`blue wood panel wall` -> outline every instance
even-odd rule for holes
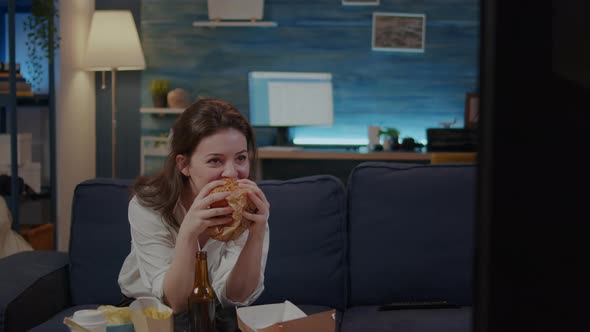
[[[277,28],[229,27],[218,28],[192,27],[193,20],[208,20],[206,0],[143,0],[141,6],[141,34],[147,65],[141,79],[142,91],[141,102],[144,107],[151,106],[149,82],[154,79],[169,79],[172,87],[185,88],[193,97],[206,96],[223,98],[235,105],[247,115],[249,106],[247,73],[251,71],[280,71],[331,72],[333,76],[335,125],[333,129],[311,128],[296,129],[294,135],[365,138],[368,125],[393,126],[400,129],[402,137],[409,136],[424,141],[426,128],[439,126],[439,122],[457,120],[455,127],[462,127],[466,92],[478,89],[479,0],[382,0],[379,6],[343,6],[339,0],[265,0],[264,19],[277,22]],[[403,53],[371,51],[372,16],[373,12],[417,13],[426,15],[425,53]],[[258,129],[259,136],[264,137],[266,133]]]

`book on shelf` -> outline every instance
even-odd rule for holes
[[[34,93],[31,91],[17,91],[16,94],[17,97],[30,97],[34,96]],[[0,94],[8,94],[11,93],[7,90],[0,90]]]
[[[10,78],[7,76],[4,77],[0,76],[0,85],[3,82],[9,83],[10,82]],[[18,75],[15,79],[16,82],[26,82],[26,79],[22,77],[18,77]]]
[[[16,90],[19,91],[31,91],[32,87],[31,83],[30,83],[23,81],[17,81],[16,84]],[[6,81],[0,81],[0,90],[5,90],[9,91],[10,89],[10,82]]]
[[[9,80],[10,76],[9,72],[0,72],[0,81]],[[21,80],[25,80],[21,73],[16,73],[16,75],[15,76],[17,81]]]
[[[32,90],[32,84],[26,81],[26,79],[18,71],[15,76],[16,82],[16,96],[21,97],[35,96]],[[9,67],[9,63],[0,63],[0,94],[9,94],[11,89],[10,74],[7,70]],[[19,70],[20,68],[17,63],[16,69]]]
[[[0,72],[4,72],[8,73],[10,70],[10,63],[8,62],[0,62]],[[16,72],[19,73],[20,71],[20,64],[18,63],[15,64]]]

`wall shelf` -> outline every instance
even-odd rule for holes
[[[141,137],[140,156],[140,174],[145,175],[146,169],[146,157],[165,157],[169,154],[168,137],[143,136]]]
[[[140,113],[149,114],[180,114],[186,109],[180,108],[140,108]]]
[[[193,27],[276,27],[279,25],[275,22],[271,21],[194,21],[192,24]]]

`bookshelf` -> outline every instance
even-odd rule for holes
[[[16,134],[17,122],[16,114],[17,98],[16,89],[11,89],[8,93],[0,94],[0,128],[2,133],[6,133],[8,128],[12,128],[10,137],[11,141],[10,145],[11,161],[10,166],[11,174],[18,174],[18,168],[16,152],[17,150],[17,132]],[[8,62],[10,66],[8,73],[8,81],[10,85],[16,86],[15,49],[15,24],[16,0],[1,1],[1,14],[7,13],[8,43]],[[18,177],[12,176],[10,182],[10,196],[5,196],[6,202],[10,209],[13,220],[12,228],[18,231],[19,225],[19,209],[18,194],[15,193],[18,191]],[[9,112],[12,116],[9,117],[10,125],[7,120]]]
[[[48,222],[52,233],[47,235],[53,248],[46,247],[42,249],[54,249],[56,241],[56,233],[52,231],[56,222],[56,176],[55,117],[55,71],[53,65],[48,66],[49,90],[48,95],[37,95],[30,91],[27,86],[22,86],[19,93],[17,83],[22,83],[23,79],[16,71],[16,40],[15,13],[30,13],[32,9],[32,1],[0,0],[0,15],[6,15],[6,25],[8,38],[7,49],[2,46],[2,53],[6,55],[8,67],[8,73],[3,75],[9,88],[0,94],[0,133],[10,132],[10,151],[11,157],[10,170],[12,175],[10,179],[11,196],[4,196],[10,208],[13,221],[12,228],[17,232],[22,225],[21,208],[25,218],[32,208],[27,205],[27,200],[18,193],[18,180],[19,168],[16,157],[17,151],[17,142],[18,126],[17,113],[31,107],[46,107],[48,111],[49,161],[49,179],[50,183],[48,188],[40,193],[40,197],[48,201],[50,213],[41,212],[37,215],[49,214],[48,218],[39,218],[38,223],[42,224]],[[51,19],[49,25],[54,24]],[[49,38],[53,37],[51,31]]]

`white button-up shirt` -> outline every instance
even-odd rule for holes
[[[140,204],[137,197],[133,197],[129,204],[128,213],[131,235],[131,251],[123,263],[118,280],[122,293],[128,297],[133,298],[144,296],[156,297],[162,301],[163,295],[163,282],[165,274],[168,270],[174,257],[176,239],[179,232],[164,222],[162,217],[155,211]],[[226,284],[228,277],[236,262],[248,236],[248,229],[236,240],[225,242],[218,241],[211,238],[202,249],[207,252],[208,270],[211,284],[219,300],[223,307],[249,305],[257,299],[264,289],[264,274],[269,247],[269,231],[267,223],[260,269],[260,275],[259,284],[249,297],[243,302],[234,302],[229,300],[226,295]],[[178,202],[174,211],[175,217],[182,222],[187,210]]]

